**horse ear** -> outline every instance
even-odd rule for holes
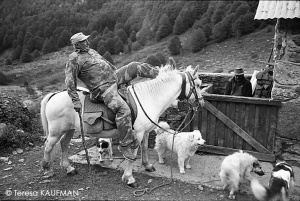
[[[194,76],[195,76],[199,68],[199,66],[198,64],[194,70],[193,75]]]

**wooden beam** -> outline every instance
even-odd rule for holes
[[[210,94],[205,93],[203,96],[205,100],[220,101],[237,102],[241,103],[254,104],[271,105],[277,106],[280,107],[281,105],[281,101],[278,101],[269,99],[257,98],[251,97],[233,96],[226,95]]]
[[[245,140],[257,150],[257,151],[265,153],[270,153],[270,151],[263,146],[252,137],[248,134],[241,128],[237,125],[230,119],[220,111],[207,101],[205,101],[205,103],[204,107],[218,118],[226,125],[230,128],[237,134]],[[243,112],[242,110],[241,112]]]
[[[222,155],[229,155],[239,151],[241,150],[229,148],[217,146],[209,145],[203,145],[198,147],[198,151],[203,152],[212,153]],[[262,161],[273,162],[275,161],[275,156],[271,154],[254,152],[253,151],[243,150],[243,151],[252,155],[258,159]]]

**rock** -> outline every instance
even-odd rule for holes
[[[205,189],[201,186],[203,185],[198,185],[198,189],[202,191]]]
[[[51,182],[51,180],[44,180],[38,183],[41,183],[39,184],[47,183]]]
[[[0,123],[0,137],[4,135],[5,129],[6,131],[7,125],[5,123]]]
[[[8,159],[10,158],[6,157],[0,157],[0,161],[7,162],[8,162]]]
[[[8,167],[10,168],[2,169],[5,171],[12,170],[12,167]]]
[[[296,161],[300,161],[300,156],[295,154],[285,153],[282,154],[282,155],[285,161],[286,159],[287,161],[290,160]]]
[[[300,145],[299,144],[295,144],[291,146],[286,149],[285,151],[290,152],[290,153],[300,155]]]
[[[12,174],[8,175],[5,176],[1,178],[3,179],[11,176],[12,176]]]
[[[151,180],[150,178],[147,183],[149,184],[153,182],[152,178]]]
[[[8,165],[12,164],[12,161],[8,161],[7,165],[8,163]]]
[[[19,148],[18,149],[17,147],[16,152],[19,154],[23,153],[23,150]]]
[[[18,160],[18,161],[23,163],[24,161],[24,159],[22,159]]]
[[[14,149],[12,152],[13,155],[17,155],[17,153]]]
[[[80,189],[77,190],[80,191],[84,190],[84,188],[80,188]]]

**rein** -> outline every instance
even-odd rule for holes
[[[197,104],[195,106],[189,107],[189,110],[185,116],[185,117],[174,133],[170,132],[167,130],[161,127],[157,124],[148,116],[143,107],[137,95],[133,84],[132,86],[134,93],[138,101],[138,102],[147,118],[155,125],[166,132],[173,134],[172,150],[171,155],[171,159],[173,159],[173,154],[174,140],[176,135],[183,130],[186,126],[190,124],[190,123],[193,119],[195,115],[195,112],[199,106],[199,102],[198,104],[199,99],[197,93],[196,94],[195,84],[193,79],[189,72],[187,72],[187,73],[191,87],[190,91],[188,95],[189,96],[185,96],[186,84],[186,79],[185,75],[181,73],[181,74],[183,81],[182,86],[182,90],[180,96],[177,98],[181,97],[179,98],[185,97],[181,100],[185,99],[189,99],[192,93],[194,93]],[[173,171],[172,166],[170,166],[171,178],[171,180],[167,183],[156,186],[152,188],[147,188],[139,190],[137,190],[133,192],[134,196],[141,196],[145,194],[146,193],[150,193],[154,190],[160,187],[166,186],[171,184],[173,180]],[[184,128],[183,127],[179,132],[179,129],[187,119],[188,115],[192,110],[193,114],[191,118]]]

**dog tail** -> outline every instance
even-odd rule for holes
[[[261,184],[257,179],[252,179],[251,182],[251,188],[253,193],[257,200],[258,199],[260,201],[264,201],[268,200],[270,193],[269,189]]]
[[[170,129],[170,127],[168,123],[163,121],[162,121],[158,123],[158,125],[154,130],[156,133],[158,135],[162,133],[166,130]]]

